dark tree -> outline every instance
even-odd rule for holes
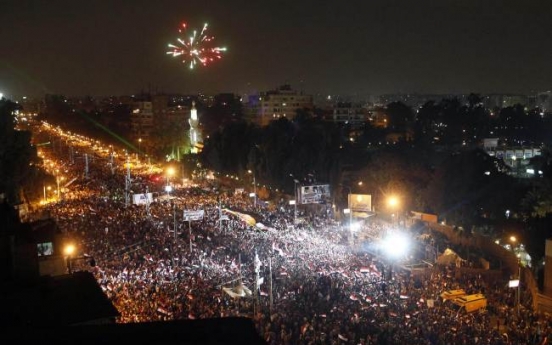
[[[35,148],[31,146],[31,133],[27,131],[22,131],[16,130],[15,121],[15,112],[18,108],[17,104],[4,98],[0,100],[0,194],[4,193],[9,202],[15,203],[20,201],[20,191],[23,186],[31,182],[36,170],[34,166],[38,161]]]

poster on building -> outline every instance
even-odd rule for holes
[[[145,205],[148,203],[152,203],[153,201],[153,194],[151,193],[143,193],[141,194],[134,194],[133,197],[133,204],[136,205]]]
[[[331,202],[330,185],[313,185],[311,186],[303,186],[299,187],[299,204],[322,204]]]
[[[353,216],[361,218],[370,216],[372,210],[371,201],[371,195],[367,194],[348,194],[348,203],[349,209],[353,212]]]
[[[184,210],[183,215],[184,220],[187,221],[193,221],[202,220],[204,216],[204,210]]]

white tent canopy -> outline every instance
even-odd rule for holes
[[[464,259],[463,259],[455,252],[452,249],[448,248],[442,253],[444,254],[439,255],[437,259],[437,264],[442,265],[456,264],[456,266],[459,266]]]
[[[231,288],[222,287],[223,291],[233,298],[238,298],[247,297],[252,295],[252,291],[244,285],[240,284],[235,287]]]

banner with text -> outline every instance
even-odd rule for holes
[[[153,194],[151,193],[144,193],[142,194],[134,194],[133,197],[133,204],[136,205],[145,205],[148,203],[152,203],[153,201]]]
[[[303,186],[299,187],[299,204],[322,204],[331,202],[330,186],[326,184],[327,185],[321,185]]]
[[[204,216],[204,210],[184,210],[183,215],[184,220],[187,221],[193,221],[202,220]]]
[[[369,194],[349,194],[348,197],[349,198],[348,203],[349,207],[352,211],[353,212],[370,212],[372,211],[371,200],[371,195]]]

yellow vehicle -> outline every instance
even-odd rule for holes
[[[442,301],[453,300],[458,297],[465,296],[466,294],[466,292],[462,289],[459,289],[455,290],[451,290],[443,292],[440,296],[444,300]]]
[[[476,311],[484,311],[487,305],[487,300],[483,294],[472,294],[474,295],[469,295],[458,297],[452,300],[453,304],[459,308],[458,311],[459,313],[463,309],[468,313]]]

